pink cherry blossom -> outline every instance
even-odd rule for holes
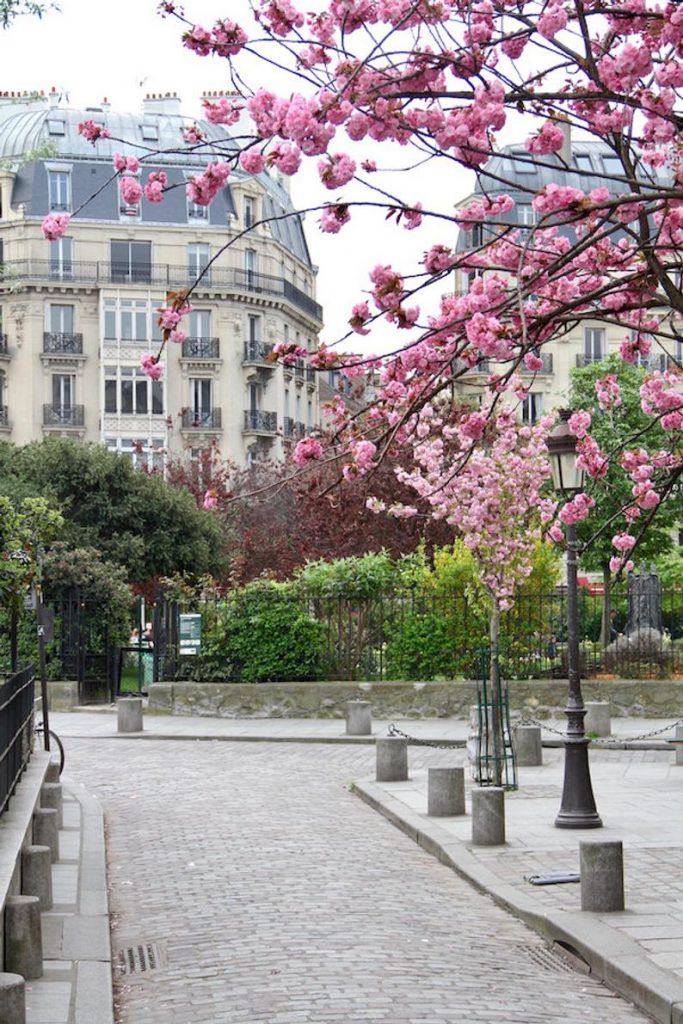
[[[153,380],[160,380],[163,376],[164,369],[162,364],[157,360],[159,359],[150,352],[142,353],[140,360],[140,367],[143,373]]]
[[[128,176],[123,176],[120,181],[120,190],[122,199],[125,204],[129,206],[136,206],[140,201],[143,194],[143,189],[138,180]]]
[[[79,123],[77,127],[79,133],[88,141],[94,145],[97,140],[101,138],[110,138],[110,132],[102,125],[97,123],[92,120],[86,120]]]
[[[299,466],[304,466],[321,458],[323,454],[323,447],[320,441],[313,437],[305,437],[299,441],[295,447],[292,457],[293,461]]]
[[[205,492],[202,504],[203,509],[208,510],[214,510],[218,508],[218,498],[215,490],[210,489]]]
[[[70,215],[63,213],[53,213],[48,215],[43,219],[41,227],[44,237],[50,241],[57,240],[63,236],[70,222]]]

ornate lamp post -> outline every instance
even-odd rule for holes
[[[582,697],[579,664],[577,561],[578,544],[575,524],[567,524],[567,634],[568,696],[566,708],[567,726],[565,737],[565,758],[564,779],[561,806],[555,822],[557,828],[597,828],[603,825],[597,811],[592,789],[588,757],[588,740],[585,735],[584,724],[585,708]],[[583,473],[577,466],[576,439],[567,424],[572,411],[561,411],[561,420],[548,438],[548,449],[552,467],[555,490],[566,498],[570,498],[582,489]]]

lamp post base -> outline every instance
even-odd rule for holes
[[[597,811],[592,789],[588,760],[588,739],[582,738],[567,738],[565,742],[565,766],[563,790],[560,810],[555,821],[555,827],[573,829],[601,828],[603,824]]]

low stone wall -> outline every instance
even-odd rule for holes
[[[152,684],[149,689],[149,707],[181,715],[214,716],[229,718],[341,718],[345,715],[344,700],[362,693],[371,703],[373,716],[377,718],[469,718],[469,708],[476,702],[476,683],[472,681],[447,682],[392,682],[356,683],[334,682],[243,684],[176,682]],[[683,714],[683,680],[586,680],[581,684],[585,700],[609,700],[613,716],[664,717],[677,718]],[[565,706],[568,682],[561,680],[528,680],[509,682],[510,706],[513,711],[527,710],[537,718],[556,716]]]

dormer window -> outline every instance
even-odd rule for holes
[[[47,125],[49,134],[55,136],[65,136],[65,121],[61,118],[48,118]]]
[[[141,133],[143,140],[152,141],[158,141],[159,136],[157,124],[143,124],[141,127]]]
[[[580,154],[575,154],[574,159],[575,166],[581,171],[592,172],[592,162],[589,154],[585,153],[578,153]]]

